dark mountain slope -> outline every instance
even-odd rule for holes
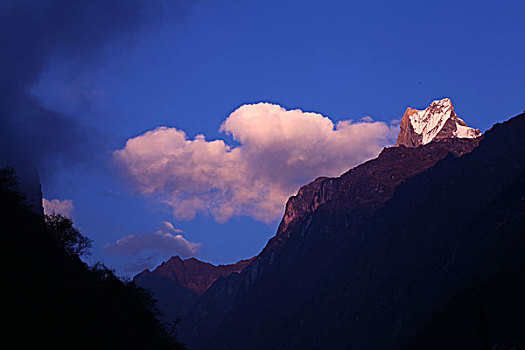
[[[365,221],[391,197],[396,187],[405,180],[429,168],[449,154],[458,156],[468,152],[477,146],[479,139],[449,139],[416,148],[397,147],[385,149],[378,158],[353,169],[338,178],[321,178],[302,188],[299,193],[288,201],[285,215],[276,235],[261,253],[241,274],[218,280],[201,298],[181,324],[181,331],[186,340],[197,349],[218,327],[218,333],[227,338],[239,340],[239,347],[257,347],[258,343],[243,343],[242,336],[251,342],[255,333],[264,334],[265,329],[278,328],[277,324],[301,308],[327,280],[334,269],[333,260],[350,236],[356,237],[360,232],[347,233],[350,229]],[[243,323],[239,328],[235,322]]]
[[[525,312],[525,264],[523,256],[524,246],[519,241],[523,242],[523,237],[516,237],[502,242],[496,239],[495,246],[489,253],[494,256],[498,253],[497,246],[503,255],[514,255],[516,261],[502,262],[491,269],[488,276],[473,283],[467,288],[454,295],[447,303],[445,307],[434,311],[431,320],[426,326],[424,331],[413,345],[411,349],[449,349],[484,348],[501,350],[524,347],[525,341],[524,331],[525,323],[523,316]],[[480,220],[479,228],[498,228],[490,233],[497,237],[505,236],[512,232],[524,235],[525,219],[525,176],[522,176],[517,182],[499,196],[492,204],[484,219]]]
[[[446,349],[476,348],[481,343],[490,349],[497,343],[525,343],[524,301],[516,296],[525,287],[525,186],[525,115],[520,115],[486,133],[478,148],[460,158],[449,157],[427,171],[408,180],[397,188],[393,197],[385,206],[367,219],[350,221],[348,214],[321,206],[314,213],[302,233],[310,242],[309,249],[303,244],[301,254],[292,255],[293,247],[298,245],[298,238],[292,236],[282,251],[282,264],[298,264],[295,275],[280,276],[277,271],[271,270],[271,277],[262,280],[230,310],[204,348],[230,348],[394,349],[406,348],[419,338],[418,347],[423,349],[441,335],[449,338]],[[303,288],[315,290],[308,300],[289,307],[291,296],[301,288],[293,285],[298,278],[300,285],[305,279],[298,274],[310,274],[309,267],[316,264],[326,264],[322,275],[314,273],[317,284],[303,284]],[[450,315],[460,315],[484,325],[485,333],[466,327],[461,339],[452,333],[440,333]],[[464,298],[469,293],[475,293],[481,300],[461,309],[454,300]],[[448,304],[453,311],[446,311],[418,338],[434,312],[439,312]],[[470,311],[480,304],[483,311],[483,323]],[[339,249],[325,252],[329,240],[335,240]]]

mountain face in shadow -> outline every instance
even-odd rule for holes
[[[348,216],[328,210],[316,213],[311,220],[319,225],[306,233],[317,236],[316,242],[320,245],[329,237],[338,235],[341,248],[307,302],[298,305],[293,312],[277,316],[266,330],[247,339],[245,344],[287,348],[305,347],[313,348],[400,349],[413,345],[417,349],[439,348],[443,349],[492,348],[498,344],[524,344],[524,300],[518,296],[524,293],[525,201],[525,137],[525,117],[521,115],[487,132],[479,147],[460,158],[448,157],[431,168],[400,185],[386,205],[367,220],[344,226]],[[227,329],[231,329],[230,319],[241,318],[248,301],[231,316],[227,314],[213,340],[217,344],[224,344]],[[446,321],[452,319],[463,326],[455,329]],[[252,308],[252,315],[261,312]],[[268,318],[260,323],[269,325]]]
[[[496,125],[480,139],[450,138],[413,148],[403,146],[385,149],[377,158],[353,169],[338,178],[321,178],[304,187],[288,201],[286,213],[276,235],[265,248],[242,272],[217,280],[198,300],[181,321],[181,335],[194,349],[246,349],[337,348],[377,349],[424,348],[435,339],[448,339],[447,348],[461,348],[465,344],[483,344],[489,348],[496,345],[523,341],[523,334],[515,331],[522,328],[523,302],[510,295],[524,288],[525,211],[524,207],[525,145],[525,117],[521,115],[501,125]],[[460,316],[473,322],[466,327],[461,340],[453,333],[447,333],[447,319]],[[470,305],[455,301],[469,299],[469,294],[478,296]],[[495,319],[504,322],[494,327]]]
[[[191,258],[183,260],[180,257],[176,256],[163,263],[152,271],[146,270],[135,276],[133,280],[137,285],[150,291],[154,295],[158,302],[158,306],[163,313],[162,319],[173,320],[178,319],[184,315],[201,295],[220,277],[225,277],[233,273],[239,273],[254,259],[242,260],[234,264],[217,266]]]

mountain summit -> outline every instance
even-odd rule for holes
[[[444,98],[445,99],[433,101],[430,106],[423,110],[408,108],[407,109],[401,121],[399,134],[395,146],[403,145],[407,147],[415,147],[426,144],[434,140],[440,140],[450,138],[476,138],[482,135],[478,129],[469,128],[463,120],[459,118],[455,112],[450,99]]]

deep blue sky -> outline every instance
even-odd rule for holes
[[[525,65],[525,33],[523,22],[524,1],[400,1],[271,1],[202,1],[186,7],[183,14],[170,12],[135,30],[133,35],[117,37],[105,42],[87,60],[81,51],[54,50],[46,56],[45,66],[31,90],[48,108],[74,117],[84,125],[91,127],[102,145],[93,149],[91,158],[74,165],[65,162],[52,170],[42,170],[43,191],[46,198],[72,199],[75,207],[73,216],[78,227],[95,241],[92,260],[102,260],[124,274],[125,259],[107,255],[101,247],[131,233],[158,229],[160,221],[171,221],[191,242],[202,242],[203,248],[196,257],[215,263],[229,263],[256,255],[275,232],[278,221],[266,225],[246,217],[234,218],[221,225],[205,214],[188,221],[174,219],[168,210],[152,201],[132,194],[113,168],[109,156],[112,151],[123,147],[126,140],[159,126],[172,126],[186,131],[190,137],[203,133],[208,139],[225,138],[219,131],[220,125],[230,113],[243,104],[264,101],[277,103],[285,107],[318,112],[334,120],[357,119],[367,116],[386,121],[400,119],[406,107],[424,108],[434,99],[450,97],[458,115],[471,126],[484,131],[493,124],[517,114],[525,108]]]

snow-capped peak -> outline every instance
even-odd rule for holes
[[[444,99],[433,101],[430,106],[423,110],[408,108],[405,113],[401,122],[401,130],[396,145],[404,145],[408,147],[415,147],[426,144],[434,140],[439,140],[447,138],[476,138],[482,134],[479,130],[468,127],[466,123],[456,115],[450,99],[445,97]]]
[[[423,139],[421,144],[428,144],[441,130],[445,123],[451,116],[453,109],[450,99],[446,98],[447,99],[433,101],[431,105],[427,109],[419,111],[419,110],[412,109],[409,118],[410,122],[415,133],[422,135]]]

